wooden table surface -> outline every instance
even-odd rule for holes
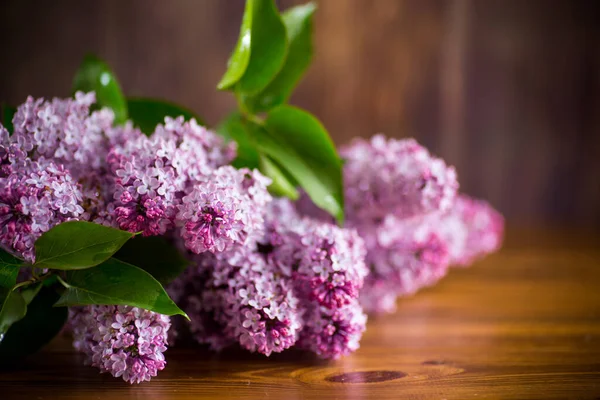
[[[389,399],[466,399],[501,398],[505,399],[600,398],[600,237],[579,232],[539,230],[511,230],[508,235],[504,249],[468,269],[456,269],[438,285],[399,302],[398,312],[393,315],[370,320],[359,351],[337,362],[321,362],[306,354],[291,351],[268,358],[233,350],[217,355],[200,348],[175,348],[167,351],[168,367],[151,382],[134,387],[82,365],[80,357],[73,352],[64,338],[56,341],[45,350],[29,359],[17,370],[0,372],[0,399],[234,399],[357,399],[362,398]]]

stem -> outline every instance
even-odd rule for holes
[[[248,108],[243,100],[242,95],[236,90],[235,92],[234,90],[236,101],[237,99],[238,107],[242,115],[249,121],[261,126],[264,124],[264,121],[259,117],[251,112]]]
[[[57,274],[56,276],[58,281],[66,288],[69,289],[71,286],[63,280],[61,276]]]
[[[26,286],[30,284],[34,283],[38,280],[34,279],[29,279],[31,280],[24,281],[17,284],[12,288],[13,291],[21,287]]]

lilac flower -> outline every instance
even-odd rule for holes
[[[101,372],[107,372],[116,377],[121,377],[129,383],[138,383],[149,380],[165,367],[166,363],[163,353],[167,350],[167,333],[170,327],[169,317],[135,307],[95,305],[70,309],[70,323],[74,340],[73,344],[75,348],[86,356],[86,363],[100,369]]]
[[[190,317],[190,323],[180,322],[170,332],[172,341],[179,336],[180,332],[188,330],[196,341],[201,344],[208,344],[212,350],[219,351],[235,343],[235,339],[226,334],[227,319],[224,312],[225,306],[225,288],[214,284],[213,273],[217,260],[210,252],[192,257],[194,261],[178,278],[169,285],[167,289],[170,296]]]
[[[133,137],[121,145],[114,145],[107,156],[108,168],[110,172],[109,179],[109,184],[105,189],[105,197],[112,197],[110,205],[114,212],[106,216],[106,220],[96,221],[110,223],[116,227],[133,232],[142,232],[144,236],[159,235],[164,234],[173,224],[176,208],[180,201],[179,197],[183,190],[185,182],[177,177],[169,155],[169,149],[175,149],[175,143],[161,138],[148,138],[136,130],[132,130]]]
[[[107,197],[112,195],[113,201],[106,206],[115,212],[101,217],[97,222],[109,224],[133,232],[141,231],[146,236],[163,234],[174,225],[179,206],[184,202],[189,202],[195,194],[183,200],[186,191],[194,193],[193,189],[214,174],[214,168],[228,161],[235,156],[235,148],[225,144],[213,133],[202,128],[193,120],[185,123],[182,117],[177,119],[165,118],[165,125],[158,125],[153,135],[149,138],[130,125],[120,128],[114,128],[107,131],[106,135],[112,146],[107,158],[110,184],[105,190]]]
[[[315,300],[322,306],[331,309],[342,307],[358,297],[358,293],[368,272],[364,261],[366,251],[362,241],[355,230],[342,229],[328,223],[323,223],[307,219],[300,225],[301,229],[294,229],[299,236],[298,250],[297,248],[298,266],[295,275],[298,284],[302,284],[310,299]]]
[[[16,252],[30,262],[34,262],[34,242],[40,235],[59,223],[70,220],[83,218],[82,195],[80,187],[64,169],[42,159],[40,162],[28,162],[26,166],[4,178],[0,178],[0,244]]]
[[[5,128],[0,125],[0,179],[8,176],[14,172],[16,172],[21,168],[25,167],[26,154],[17,143],[11,140],[9,133]]]
[[[273,266],[264,262],[260,256],[255,253],[247,256],[238,267],[230,281],[229,289],[225,297],[227,304],[224,311],[228,317],[228,330],[233,337],[237,338],[242,346],[252,352],[257,351],[268,356],[273,352],[280,352],[290,347],[296,342],[301,325],[300,314],[298,308],[298,301],[292,289],[292,283],[289,279],[279,276]]]
[[[365,331],[367,318],[362,309],[356,300],[355,300],[340,308],[332,309],[324,307],[315,307],[309,310],[305,318],[306,324],[299,341],[300,346],[315,353],[319,356],[326,359],[336,359],[349,354],[355,351],[359,348],[359,343],[363,333]]]
[[[379,221],[389,214],[393,214],[399,217],[407,217],[440,210],[448,210],[452,205],[458,185],[454,168],[448,166],[440,159],[432,157],[427,150],[412,139],[387,139],[382,135],[375,135],[369,143],[363,139],[356,139],[348,146],[341,149],[340,154],[346,161],[344,168],[346,213],[349,223]]]
[[[169,154],[172,158],[172,163],[176,173],[191,181],[202,179],[214,169],[230,163],[236,156],[236,147],[235,142],[225,143],[221,137],[199,125],[195,119],[185,122],[183,117],[174,118],[166,117],[164,124],[158,125],[152,136],[174,141],[175,147]]]
[[[264,178],[258,179],[254,178],[250,185],[248,176],[256,176],[258,172],[251,173],[247,170],[238,170],[228,165],[215,170],[197,183],[183,199],[176,217],[178,225],[181,226],[181,235],[185,242],[185,246],[191,251],[196,254],[206,251],[221,252],[232,245],[237,243],[242,244],[262,230],[263,225],[264,203],[270,199],[266,187],[268,181]]]
[[[104,109],[94,112],[90,115],[90,107],[95,101],[94,93],[87,93],[77,92],[74,99],[54,99],[50,101],[29,97],[26,102],[19,107],[13,119],[14,132],[11,138],[24,151],[28,153],[32,160],[37,160],[41,158],[50,159],[56,163],[65,167],[72,175],[78,179],[90,169],[97,169],[102,165],[108,149],[104,132],[110,130],[114,119],[114,114],[109,109]]]
[[[367,263],[370,267],[371,271],[361,295],[361,302],[368,312],[388,312],[394,309],[391,300],[392,293],[396,296],[402,296],[411,295],[421,288],[433,285],[447,273],[450,262],[450,258],[447,243],[437,231],[437,220],[430,216],[399,219],[389,215],[382,224],[374,228],[370,227],[361,229],[361,234],[364,239],[368,250],[367,257]],[[383,309],[377,309],[378,305],[383,305]]]
[[[321,356],[327,358],[336,357],[356,349],[364,328],[364,321],[360,322],[361,309],[358,303],[358,293],[367,272],[364,262],[364,246],[355,232],[299,216],[288,199],[272,200],[266,208],[264,226],[260,234],[245,243],[235,243],[223,252],[215,254],[206,252],[193,257],[195,264],[168,289],[193,321],[188,328],[199,343],[209,343],[215,350],[236,342],[244,348],[267,355],[284,350],[294,345],[302,335],[322,335],[317,327],[327,315],[337,318],[338,333],[323,339],[323,350],[317,350]],[[303,334],[307,323],[313,327],[310,334]],[[306,318],[318,318],[320,322],[311,322]]]
[[[197,342],[210,344],[212,348],[218,350],[235,342],[250,351],[269,355],[273,352],[280,352],[290,347],[296,342],[301,325],[300,314],[297,308],[298,301],[292,290],[289,277],[278,276],[272,265],[265,262],[259,254],[250,252],[222,254],[214,255],[207,253],[195,257],[198,264],[177,280],[170,288],[170,293],[174,290],[184,294],[175,296],[181,299],[180,303],[193,321],[189,328]],[[185,287],[183,291],[177,288]]]
[[[457,198],[454,206],[447,212],[440,216],[439,226],[440,234],[448,244],[452,265],[467,266],[484,255],[497,251],[501,245],[503,233],[504,223],[502,215],[491,207],[487,202],[471,198],[461,194]]]

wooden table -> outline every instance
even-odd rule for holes
[[[19,370],[0,372],[0,399],[145,399],[265,399],[357,399],[361,398],[390,399],[408,398],[412,399],[555,398],[600,399],[600,237],[589,234],[561,231],[513,231],[509,233],[504,250],[467,269],[456,269],[437,286],[400,301],[397,314],[370,320],[360,351],[337,362],[319,362],[307,354],[292,351],[267,358],[233,350],[217,355],[198,348],[177,348],[167,351],[168,365],[152,382],[133,387],[82,365],[80,357],[72,352],[63,337],[41,353],[30,358]]]

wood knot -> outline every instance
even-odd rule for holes
[[[422,361],[422,365],[430,365],[434,366],[445,365],[447,364],[447,362],[443,360],[428,360],[423,362]]]
[[[380,371],[367,371],[346,373],[330,376],[325,379],[326,381],[340,383],[371,383],[382,382],[402,378],[407,376],[405,372],[382,370]]]

